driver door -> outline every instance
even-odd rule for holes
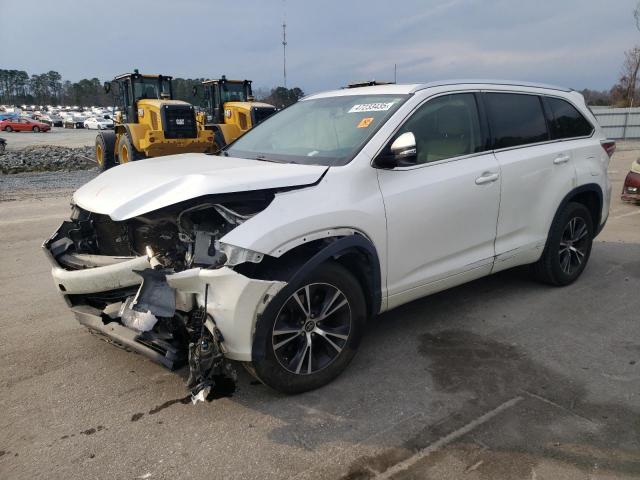
[[[485,122],[481,120],[475,93],[458,93],[439,96],[427,101],[417,108],[391,140],[406,132],[413,132],[417,151],[411,162],[404,162],[392,169],[378,169],[378,177],[386,211],[388,246],[387,259],[388,274],[387,281],[389,308],[446,288],[489,274],[493,264],[495,252],[494,248],[500,196],[500,170],[495,156],[487,150],[488,138]]]

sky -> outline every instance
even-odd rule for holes
[[[71,81],[94,77],[106,80],[136,68],[145,73],[161,73],[178,77],[220,77],[253,79],[255,88],[283,85],[282,22],[287,19],[287,87],[299,86],[306,94],[339,87],[362,80],[393,80],[395,63],[399,84],[458,78],[511,79],[555,84],[575,88],[609,89],[617,80],[625,51],[640,41],[632,13],[637,0],[269,0],[19,0],[0,0],[0,68],[25,70],[31,74],[55,70]]]

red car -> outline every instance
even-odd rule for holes
[[[18,118],[16,119],[6,119],[0,122],[0,130],[9,132],[14,131],[22,131],[45,132],[49,131],[51,129],[50,125],[35,120],[23,118]]]
[[[623,189],[621,197],[623,201],[640,202],[640,158],[632,164],[631,169],[627,175],[624,182]]]

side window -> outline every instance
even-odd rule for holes
[[[577,137],[589,136],[593,132],[593,127],[575,107],[568,102],[562,99],[551,97],[546,97],[545,100],[551,111],[552,116],[551,127],[551,132],[554,139],[563,139]]]
[[[421,164],[475,153],[483,150],[483,138],[480,126],[478,111],[474,95],[469,93],[441,96],[429,101],[423,105],[407,120],[398,133],[412,132],[416,138],[417,156],[417,164]]]
[[[540,142],[549,139],[545,117],[539,97],[535,95],[504,93],[485,93],[484,97],[489,119],[494,148],[499,149]]]

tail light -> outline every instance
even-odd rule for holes
[[[600,142],[603,148],[607,154],[610,159],[614,153],[616,148],[616,144],[615,141],[611,140],[604,140]]]

